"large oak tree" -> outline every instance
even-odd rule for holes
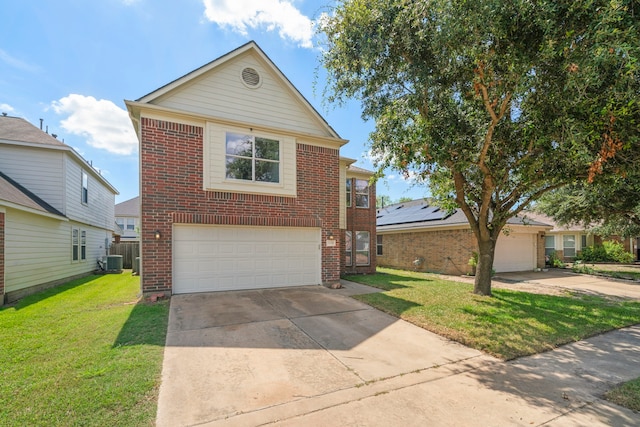
[[[621,152],[635,148],[638,141],[640,7],[632,0],[469,0],[341,0],[321,22],[320,31],[325,37],[321,60],[328,73],[326,96],[331,103],[359,99],[363,108],[363,119],[375,119],[376,129],[369,137],[379,173],[391,167],[430,183],[432,193],[444,206],[457,206],[465,213],[478,244],[479,254],[474,293],[491,296],[491,274],[496,243],[508,220],[548,191],[603,172],[603,166]]]

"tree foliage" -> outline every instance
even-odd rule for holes
[[[328,71],[327,99],[333,103],[355,98],[361,100],[364,119],[376,119],[376,128],[369,137],[379,174],[391,167],[429,183],[432,193],[444,205],[463,209],[478,242],[479,256],[474,293],[491,295],[491,273],[496,242],[507,220],[546,192],[572,182],[608,173],[608,163],[638,144],[638,124],[640,9],[632,0],[545,0],[537,1],[469,0],[342,0],[319,27],[326,36],[322,62]]]

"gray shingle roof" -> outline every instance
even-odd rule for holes
[[[133,198],[115,205],[115,216],[119,216],[140,217],[140,206],[139,195]]]
[[[44,132],[24,119],[10,116],[0,116],[0,140],[24,142],[51,146],[66,147],[66,145],[52,136]]]
[[[0,199],[11,203],[46,213],[48,213],[60,216],[64,216],[65,215],[56,209],[27,189],[0,171]]]

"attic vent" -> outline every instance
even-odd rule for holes
[[[255,88],[259,86],[261,82],[260,75],[255,69],[247,67],[242,70],[242,80],[248,87]]]

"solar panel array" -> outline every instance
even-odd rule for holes
[[[445,219],[447,216],[446,212],[437,207],[433,207],[426,205],[421,205],[409,206],[399,205],[381,209],[377,215],[377,226],[432,221]]]

